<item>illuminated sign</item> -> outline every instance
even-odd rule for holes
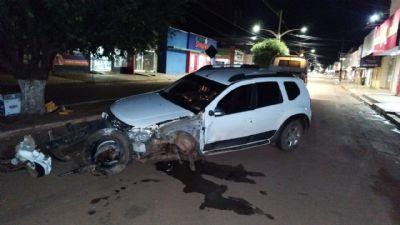
[[[399,9],[388,19],[378,27],[375,29],[374,38],[374,55],[379,55],[384,52],[391,49],[396,47],[398,44],[398,32],[400,17],[400,9]]]

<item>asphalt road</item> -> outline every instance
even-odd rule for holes
[[[153,164],[133,164],[120,174],[107,177],[84,174],[59,177],[56,175],[74,167],[73,163],[63,163],[55,162],[51,176],[35,179],[30,177],[25,171],[21,171],[0,175],[0,224],[20,225],[47,224],[160,224],[179,225],[183,224],[216,225],[252,224],[311,225],[384,225],[400,223],[400,188],[398,158],[400,151],[400,134],[393,131],[394,127],[362,103],[352,97],[334,81],[321,77],[310,78],[308,86],[312,97],[313,119],[310,131],[304,138],[301,146],[294,153],[283,153],[273,146],[264,146],[233,153],[208,157],[206,162],[198,165],[198,174],[189,173],[186,167],[177,164],[170,170],[169,166],[163,163]]]

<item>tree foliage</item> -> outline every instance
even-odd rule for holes
[[[253,54],[254,58],[254,62],[258,65],[262,67],[268,67],[272,58],[277,55],[285,55],[289,54],[289,50],[285,43],[276,39],[266,39],[262,41],[253,45],[252,49],[251,47],[251,51]]]
[[[54,57],[57,53],[61,53],[80,49],[84,54],[95,53],[101,45],[104,50],[103,55],[110,56],[114,54],[114,48],[130,51],[134,50],[139,51],[155,46],[159,38],[164,34],[167,27],[181,18],[186,0],[56,0],[6,0],[0,2],[0,66],[19,79],[31,79],[46,80]]]

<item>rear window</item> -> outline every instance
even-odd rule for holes
[[[279,64],[277,65],[284,67],[288,67],[301,68],[301,63],[300,61],[292,60],[279,60]]]
[[[297,98],[300,94],[300,90],[296,83],[294,82],[284,82],[285,89],[287,93],[288,97],[289,100],[293,100]]]
[[[279,86],[277,82],[264,82],[262,83],[257,83],[257,105],[256,103],[257,108],[273,105],[279,104],[283,102],[283,100]]]

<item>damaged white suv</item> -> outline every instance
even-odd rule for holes
[[[285,151],[292,151],[297,147],[302,136],[310,125],[311,115],[310,96],[302,80],[287,73],[278,73],[256,68],[219,68],[205,67],[180,79],[168,87],[160,91],[131,96],[117,101],[111,106],[109,113],[103,113],[103,117],[108,123],[107,127],[97,132],[87,140],[85,150],[81,156],[84,164],[96,165],[105,172],[110,173],[120,172],[132,158],[142,161],[149,159],[162,160],[170,159],[189,160],[193,170],[194,166],[193,161],[204,155],[233,151],[263,144],[276,143],[278,147]]]

